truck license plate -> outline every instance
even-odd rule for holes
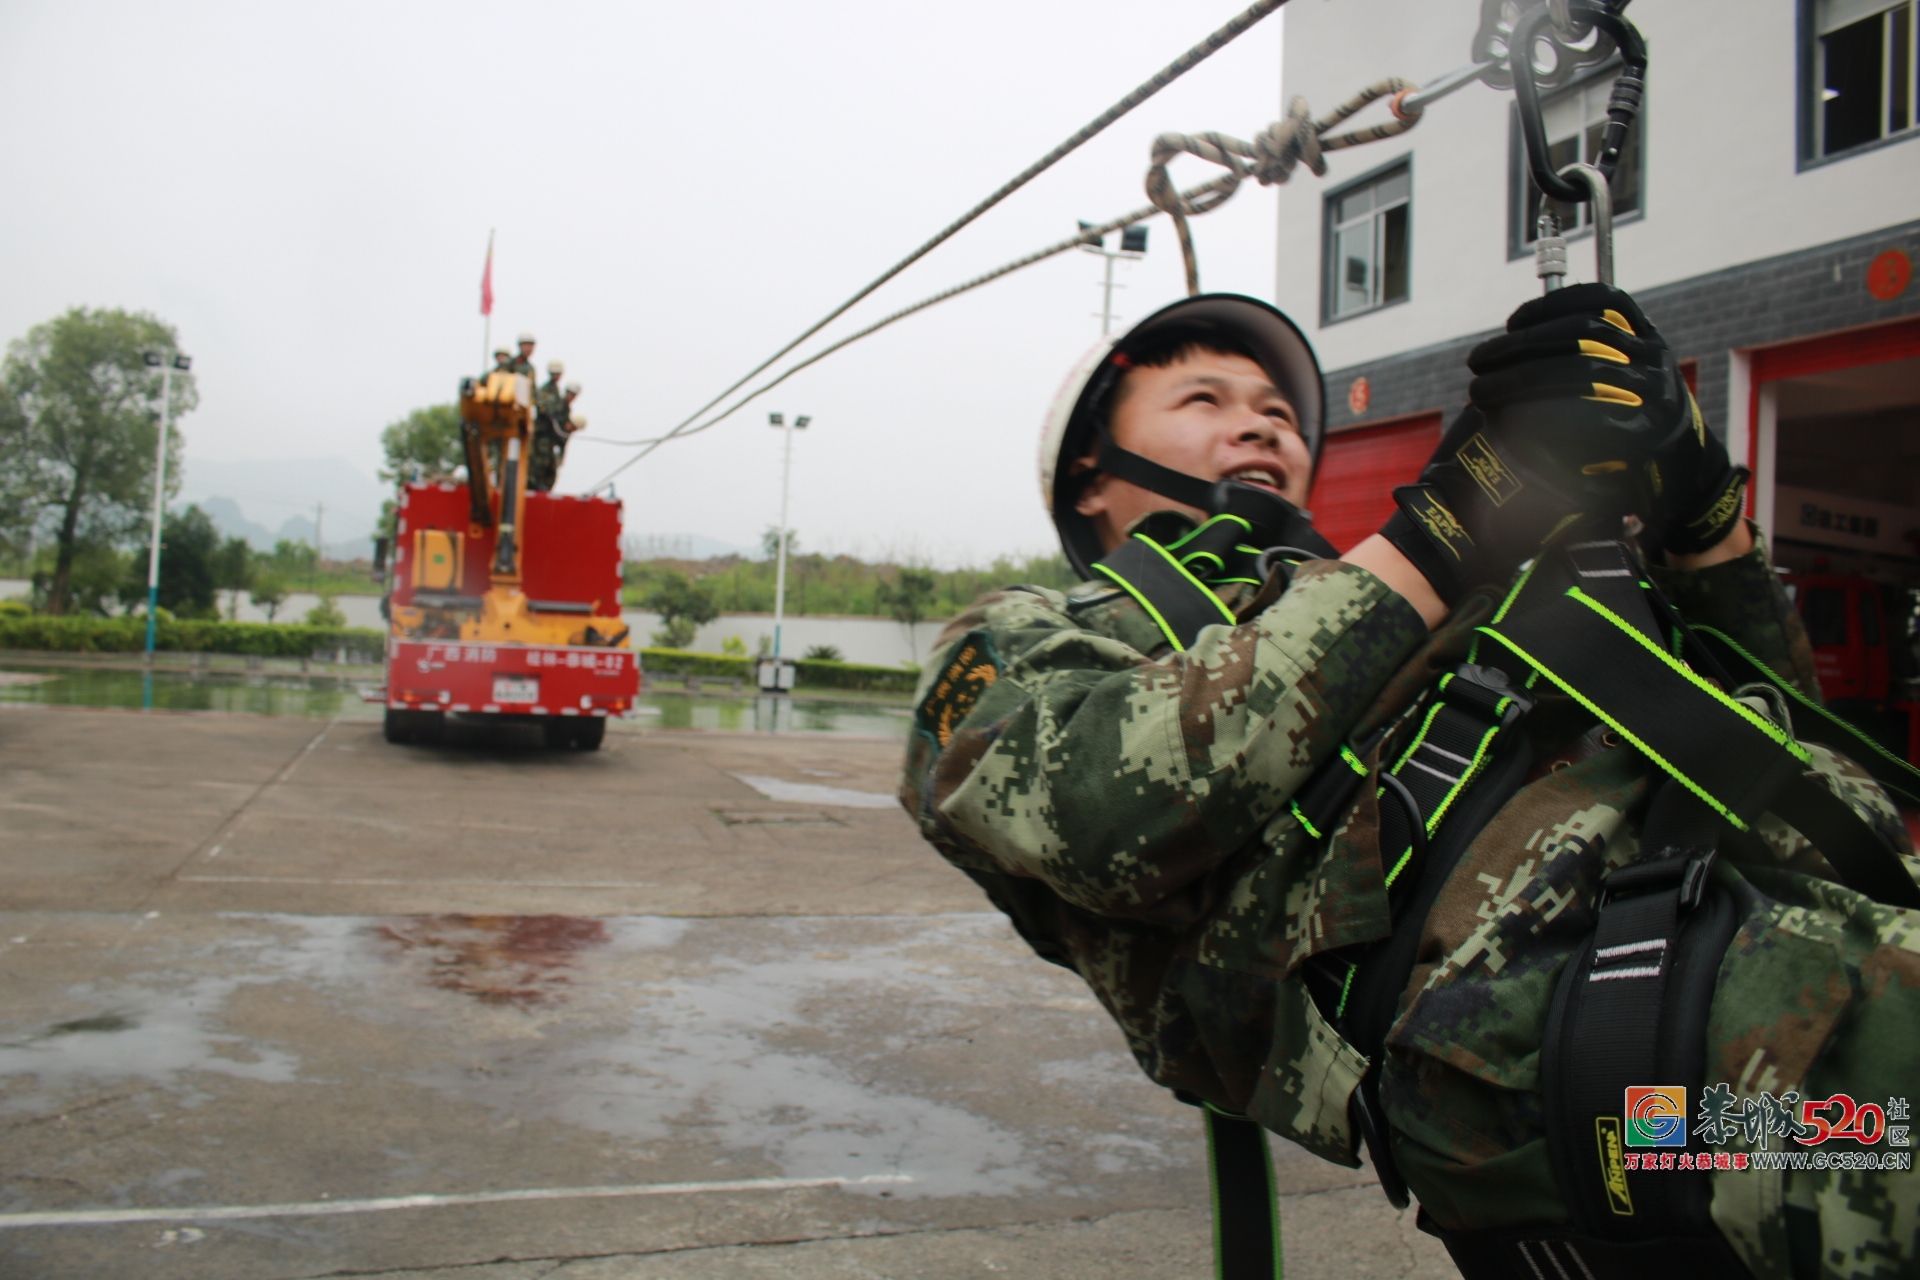
[[[538,699],[538,678],[534,677],[495,676],[493,682],[493,700],[496,704],[517,703],[535,703]]]

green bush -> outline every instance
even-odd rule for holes
[[[319,627],[199,620],[172,620],[163,611],[157,616],[156,649],[173,652],[200,652],[269,657],[301,658],[344,651],[350,661],[379,662],[385,654],[385,633],[369,628]],[[0,649],[69,652],[141,652],[145,646],[145,617],[106,618],[91,616],[18,615],[0,612]]]
[[[648,647],[641,650],[642,669],[651,674],[729,678],[751,681],[754,674],[751,660],[745,656],[705,653],[665,647]]]
[[[796,663],[796,685],[801,688],[823,688],[908,693],[915,689],[919,673],[916,668],[879,666],[803,658]],[[757,679],[754,660],[743,657],[649,646],[641,651],[643,669],[651,675],[692,676],[707,678],[736,678],[750,685]]]
[[[851,689],[878,692],[912,693],[917,685],[919,669],[903,666],[889,667],[827,660],[803,658],[796,663],[796,683],[797,687]]]

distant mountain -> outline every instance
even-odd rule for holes
[[[197,504],[208,513],[224,536],[243,536],[253,548],[266,551],[281,539],[312,543],[317,507],[328,559],[349,559],[370,557],[372,533],[386,495],[385,487],[372,475],[340,457],[275,460],[214,458],[189,456],[183,462],[180,494],[175,506]]]
[[[701,535],[689,533],[655,533],[629,532],[622,537],[623,558],[630,560],[664,559],[687,560],[700,560],[731,556],[756,558],[761,554],[758,548],[746,548]]]

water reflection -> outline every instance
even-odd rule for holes
[[[263,715],[376,720],[382,709],[361,699],[360,682],[329,675],[261,672],[204,672],[63,666],[10,661],[0,665],[0,702],[111,708],[233,712]],[[691,696],[684,693],[647,691],[641,697],[632,723],[641,730],[674,729],[744,732],[805,732],[904,738],[911,720],[906,705],[760,695],[748,697]]]

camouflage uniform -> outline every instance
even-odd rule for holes
[[[1328,1159],[1358,1165],[1347,1101],[1368,1063],[1336,1033],[1306,988],[1303,963],[1386,935],[1391,926],[1371,787],[1326,841],[1311,838],[1287,803],[1324,762],[1404,712],[1438,674],[1460,661],[1492,601],[1473,595],[1430,635],[1410,606],[1362,568],[1324,560],[1301,566],[1290,589],[1222,588],[1241,625],[1209,628],[1177,654],[1137,603],[1103,583],[1061,593],[1021,587],[986,596],[948,626],[922,681],[900,799],[941,854],[972,876],[1042,954],[1077,970],[1122,1028],[1141,1067],[1157,1082],[1250,1117]],[[1636,751],[1602,744],[1576,707],[1548,695],[1524,723],[1546,768],[1514,795],[1468,848],[1428,919],[1419,961],[1386,1042],[1381,1088],[1396,1157],[1416,1196],[1442,1226],[1494,1226],[1562,1218],[1541,1127],[1539,1054],[1554,977],[1591,929],[1598,878],[1638,855],[1637,821],[1653,777]],[[1743,918],[1711,1010],[1706,1078],[1745,1091],[1889,1099],[1920,1080],[1920,920],[1835,886],[1791,829],[1765,826],[1726,840],[1715,874],[1734,886]],[[1790,1254],[1783,1203],[1797,1208],[1795,1248],[1814,1235],[1832,1276],[1908,1275],[1920,1253],[1920,1181],[1913,1174],[1713,1172],[1714,1221],[1757,1275],[1785,1274]],[[1759,548],[1739,560],[1696,572],[1654,571],[1688,620],[1720,629],[1812,695],[1815,687],[1806,636]],[[1812,747],[1818,769],[1861,811],[1898,826],[1884,795],[1849,761]]]
[[[564,425],[568,418],[568,406],[558,380],[551,379],[540,385],[535,396],[536,418],[530,446],[529,487],[542,491],[550,490],[557,479],[557,473],[565,448]]]

